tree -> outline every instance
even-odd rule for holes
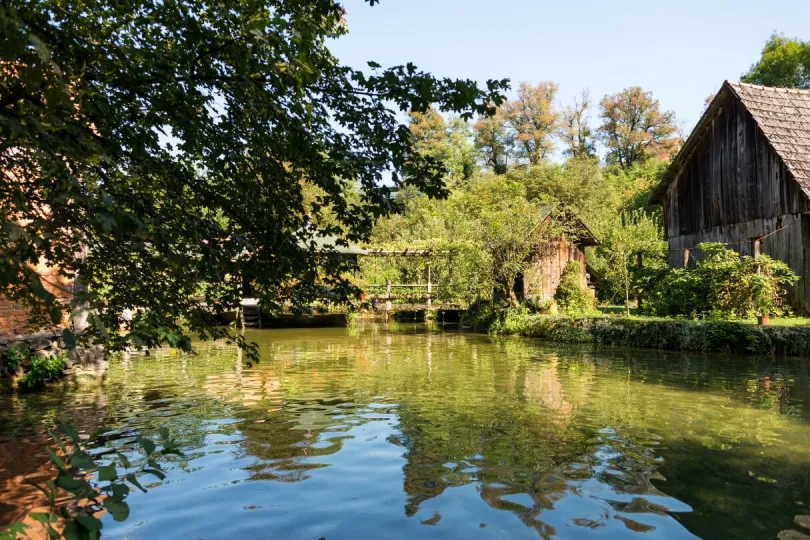
[[[589,112],[591,105],[588,89],[583,89],[579,97],[575,97],[573,104],[566,107],[561,113],[559,135],[566,146],[564,154],[574,158],[585,156],[594,156],[596,151],[594,134],[589,124],[588,110]]]
[[[458,117],[451,117],[448,122],[434,107],[423,113],[411,113],[409,126],[414,149],[422,158],[434,160],[437,165],[444,168],[448,176],[446,184],[467,180],[474,174],[476,168],[477,152],[471,141],[471,133],[468,122]]]
[[[514,138],[505,125],[502,111],[498,110],[493,116],[479,118],[474,126],[475,138],[475,145],[483,159],[485,166],[491,167],[496,174],[504,174],[508,167],[508,163],[513,151]]]
[[[810,89],[810,42],[787,38],[783,35],[774,33],[768,40],[763,48],[760,60],[751,66],[748,72],[742,75],[741,80],[744,82],[768,86]]]
[[[630,316],[630,298],[634,288],[633,274],[638,265],[638,260],[662,258],[667,246],[666,241],[662,240],[662,229],[657,219],[641,210],[637,210],[618,215],[614,224],[606,232],[602,239],[602,244],[599,248],[607,261],[605,268],[606,278],[614,283],[616,289],[620,290],[624,296],[626,315]]]
[[[206,337],[224,334],[214,327],[214,314],[238,306],[244,282],[251,281],[265,309],[302,308],[317,297],[344,297],[354,290],[345,277],[351,263],[318,251],[312,238],[318,234],[338,234],[354,240],[365,238],[376,218],[391,211],[390,186],[382,181],[390,170],[393,184],[410,183],[432,197],[445,195],[444,171],[414,152],[410,131],[397,119],[396,110],[426,112],[432,104],[465,117],[492,114],[508,81],[488,81],[486,91],[470,81],[438,79],[410,64],[384,69],[371,61],[369,73],[342,66],[327,48],[328,41],[346,33],[341,6],[333,0],[302,0],[215,4],[200,0],[69,3],[61,0],[0,5],[0,154],[0,287],[9,298],[30,305],[40,322],[61,320],[63,309],[88,308],[92,323],[86,335],[116,346],[169,344],[188,347],[187,329]],[[47,261],[65,277],[82,279],[71,304],[63,307],[45,287],[33,267]],[[304,182],[320,188],[311,209],[328,206],[336,221],[320,230],[305,209],[302,192]],[[347,196],[346,184],[358,185],[359,201]]]
[[[538,218],[540,212],[536,204],[527,200],[525,196],[525,188],[519,184],[494,178],[480,180],[469,196],[480,204],[476,217],[477,228],[483,250],[488,253],[492,263],[494,285],[507,296],[512,304],[517,304],[517,299],[514,288],[517,277],[525,270],[530,253],[537,243],[542,232]]]
[[[639,87],[631,87],[613,95],[607,95],[600,101],[602,124],[598,131],[608,150],[606,158],[609,163],[616,163],[623,167],[628,167],[637,162],[642,162],[652,157],[667,159],[672,155],[679,145],[679,140],[676,136],[677,129],[674,112],[668,111],[661,111],[659,101],[654,98],[651,92],[645,92]]]
[[[558,87],[556,83],[546,81],[534,86],[527,82],[520,83],[516,99],[506,101],[501,108],[505,119],[514,131],[517,150],[519,156],[526,159],[532,165],[537,165],[550,153],[554,151],[554,143],[553,138],[558,122],[558,115],[553,106]]]
[[[580,212],[589,212],[611,200],[611,195],[606,188],[602,171],[597,158],[588,155],[569,159],[563,164],[544,164],[526,169],[518,168],[509,171],[507,175],[510,180],[524,184],[526,191],[526,197],[530,200],[536,200],[542,203],[562,202]]]

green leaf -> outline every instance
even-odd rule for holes
[[[123,483],[117,483],[112,485],[112,490],[114,498],[119,501],[123,501],[129,494],[130,490],[129,486]]]
[[[114,481],[117,477],[117,472],[116,468],[114,464],[98,467],[98,481]]]
[[[88,482],[84,480],[75,478],[69,473],[61,470],[57,478],[56,485],[75,495],[84,496],[96,492]]]
[[[166,476],[162,471],[155,469],[148,468],[144,468],[143,471],[144,473],[153,475],[154,476],[161,480],[164,480]]]
[[[155,443],[149,439],[142,437],[138,437],[136,440],[140,445],[148,456],[152,454],[155,451],[156,447]]]
[[[77,431],[71,426],[63,423],[59,423],[57,427],[60,431],[66,435],[76,443],[80,443],[80,437]]]
[[[66,348],[70,349],[74,349],[76,346],[75,337],[72,331],[66,328],[62,332],[62,338],[65,344]]]
[[[66,446],[64,444],[61,439],[54,434],[51,430],[46,430],[46,433],[52,438],[66,456],[68,453]]]
[[[58,325],[62,320],[62,311],[57,306],[53,306],[48,309],[48,313],[51,321],[54,325]]]
[[[56,454],[50,447],[45,447],[46,451],[48,454],[51,460],[57,467],[61,469],[65,469],[66,465],[64,461],[58,456]]]
[[[124,521],[129,515],[129,508],[127,503],[110,498],[106,498],[102,503],[104,507],[112,516],[115,521]]]
[[[125,454],[121,453],[117,453],[118,456],[124,468],[131,468],[131,463],[128,459]]]
[[[77,515],[76,519],[83,527],[89,531],[100,531],[103,526],[102,522],[94,516],[82,515]]]
[[[138,488],[143,492],[146,493],[147,491],[140,483],[134,473],[129,473],[126,475],[126,479],[131,483]]]
[[[21,522],[14,522],[9,528],[4,531],[0,531],[0,540],[16,540],[18,536],[22,536],[28,538],[24,531],[29,527]]]
[[[47,524],[51,522],[56,521],[56,518],[50,514],[46,513],[40,513],[34,512],[29,514],[29,517],[43,524]]]
[[[90,455],[83,451],[79,451],[72,455],[70,459],[70,464],[74,467],[79,469],[86,470],[91,469],[96,467],[96,463]]]

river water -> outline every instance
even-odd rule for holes
[[[292,538],[308,540],[438,538],[775,538],[779,531],[793,527],[794,515],[810,513],[810,382],[806,360],[693,356],[650,351],[559,346],[525,339],[500,339],[408,326],[363,326],[351,329],[256,330],[247,336],[259,344],[263,361],[253,367],[244,366],[232,345],[199,344],[195,356],[164,351],[114,362],[104,386],[0,398],[0,445],[31,444],[57,416],[87,433],[103,428],[93,451],[136,448],[134,438],[166,426],[181,443],[184,456],[166,461],[167,479],[147,485],[149,492],[130,495],[131,517],[120,523],[104,516],[105,538],[138,539]]]

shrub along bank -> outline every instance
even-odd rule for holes
[[[484,304],[475,304],[464,316],[462,323],[469,330],[504,335],[518,335],[565,343],[589,343],[682,351],[793,355],[810,355],[810,327],[771,326],[757,326],[741,322],[719,321],[636,319],[605,316],[591,316],[573,317],[536,314],[522,306],[506,308]]]

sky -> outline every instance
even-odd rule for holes
[[[510,78],[514,90],[521,81],[537,82],[550,80],[560,84],[558,99],[564,106],[586,87],[596,105],[603,95],[639,85],[659,99],[663,110],[673,110],[686,135],[700,118],[706,97],[716,92],[725,79],[736,80],[759,58],[764,43],[774,31],[810,40],[810,0],[576,0],[383,0],[372,8],[363,0],[344,0],[349,34],[332,43],[331,50],[344,63],[360,69],[371,59],[386,67],[411,62],[434,75],[479,80]],[[596,125],[596,109],[590,119]]]

